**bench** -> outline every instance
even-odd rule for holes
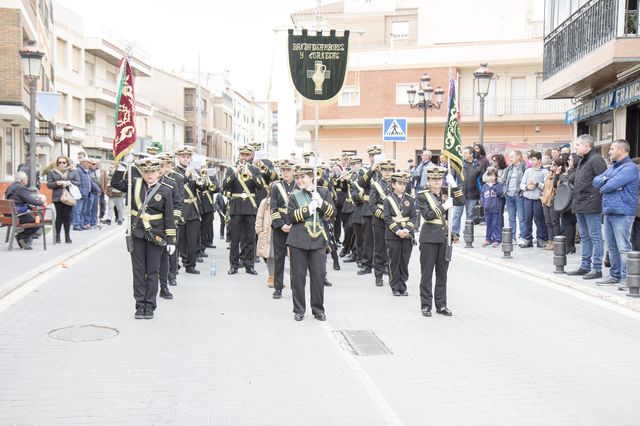
[[[13,247],[13,243],[16,238],[17,231],[21,229],[40,228],[42,229],[41,239],[42,238],[44,250],[46,250],[45,221],[44,219],[46,211],[46,207],[35,210],[31,210],[20,214],[16,212],[15,200],[0,200],[0,227],[7,227],[5,242],[9,242],[8,249],[10,252]],[[26,214],[31,214],[36,216],[36,223],[19,223],[19,217]]]

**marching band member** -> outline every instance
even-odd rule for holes
[[[372,181],[369,198],[369,204],[370,208],[373,212],[372,223],[374,245],[373,254],[373,265],[376,286],[383,287],[383,276],[388,270],[389,257],[387,250],[385,239],[384,204],[385,199],[394,191],[391,182],[391,177],[395,169],[395,164],[392,160],[388,160],[379,164],[379,168],[381,173],[381,179]]]

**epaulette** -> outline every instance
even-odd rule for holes
[[[164,176],[164,177],[171,180],[175,182],[175,179],[167,175]]]
[[[423,191],[418,191],[417,194],[427,193],[431,191],[428,190],[421,190]]]
[[[416,198],[411,194],[407,194],[409,193],[405,194],[407,196],[412,199]]]
[[[164,182],[161,182],[162,185],[164,185],[169,188],[173,190],[174,187]]]

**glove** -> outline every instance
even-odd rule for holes
[[[458,185],[455,179],[452,175],[453,174],[448,173],[446,176],[446,179],[447,185],[453,188],[456,188]]]
[[[316,191],[315,190],[312,194],[312,200],[317,202],[319,206],[320,205],[321,205],[323,200],[319,193]]]
[[[309,210],[313,212],[314,211],[318,209],[319,209],[320,206],[318,202],[314,199],[312,199],[308,206]]]
[[[167,253],[172,256],[176,249],[175,245],[167,245],[166,247]]]
[[[442,207],[446,210],[447,210],[453,206],[453,200],[452,198],[448,198],[442,205]],[[448,176],[450,176],[449,174]]]

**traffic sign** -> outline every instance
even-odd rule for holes
[[[387,142],[407,142],[407,118],[383,118],[383,141]]]

